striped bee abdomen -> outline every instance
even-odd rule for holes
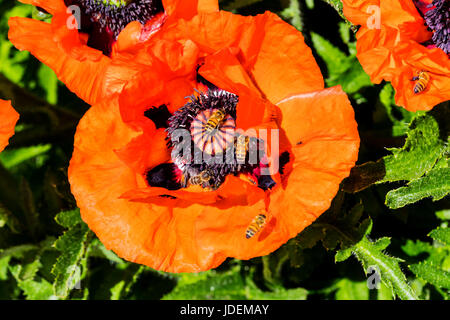
[[[252,237],[263,229],[266,223],[266,217],[264,214],[260,214],[254,218],[251,223],[246,230],[246,238],[248,239],[252,238]]]
[[[195,119],[191,122],[191,134],[194,142],[197,147],[204,152],[213,155],[221,153],[227,149],[227,148],[234,140],[235,120],[230,115],[226,114],[220,109],[216,109],[212,110],[205,110],[199,113]]]
[[[236,156],[236,160],[239,164],[243,164],[245,161],[247,154],[249,143],[249,136],[239,135],[236,139],[236,150],[235,152]]]
[[[212,177],[210,172],[207,170],[201,172],[197,175],[193,176],[189,179],[189,183],[192,185],[201,185],[205,183],[209,183]]]
[[[430,80],[430,78],[429,74],[425,71],[420,71],[416,74],[418,75],[411,80],[415,80],[416,82],[414,86],[414,93],[417,94],[418,94],[424,91],[427,87]]]

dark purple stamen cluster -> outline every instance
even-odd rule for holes
[[[430,5],[431,9],[424,13],[424,18],[428,27],[433,33],[432,40],[436,47],[442,49],[445,53],[450,54],[450,0],[433,0],[432,4]]]
[[[213,189],[217,189],[224,181],[226,176],[230,174],[247,173],[251,173],[260,165],[246,163],[242,164],[237,163],[234,150],[234,144],[232,144],[221,154],[206,158],[204,152],[197,147],[190,136],[191,150],[190,159],[183,158],[182,149],[178,148],[183,141],[174,138],[174,132],[180,129],[184,129],[189,132],[193,119],[202,111],[216,109],[222,109],[227,114],[236,120],[236,108],[239,98],[234,94],[218,89],[216,90],[210,90],[205,94],[200,94],[198,97],[192,96],[190,101],[184,106],[175,112],[169,119],[169,125],[167,131],[170,144],[173,148],[172,159],[176,165],[175,169],[182,173],[184,184],[180,187],[186,187],[186,183],[192,177],[206,170],[210,173],[211,179],[206,187]],[[247,157],[256,156],[260,147],[264,144],[261,140],[252,137],[249,141],[249,148]],[[274,183],[270,176],[265,176],[261,181],[260,187],[266,190],[274,186]],[[202,163],[196,163],[194,159],[202,159]],[[220,163],[217,162],[218,157],[221,159]]]
[[[161,0],[144,0],[124,1],[120,2],[107,0],[63,0],[67,6],[76,5],[81,9],[82,16],[80,21],[81,27],[81,31],[90,34],[88,45],[92,47],[103,51],[104,55],[110,55],[112,45],[122,30],[132,21],[138,21],[144,24],[156,15],[164,10]]]

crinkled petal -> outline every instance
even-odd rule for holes
[[[218,210],[211,209],[201,215],[196,225],[199,240],[205,245],[216,248],[220,254],[241,259],[247,259],[270,253],[308,226],[330,206],[331,202],[338,190],[340,182],[347,176],[357,160],[359,145],[359,137],[353,110],[347,96],[339,86],[317,92],[294,95],[283,100],[279,105],[283,113],[282,128],[291,142],[290,156],[292,163],[292,170],[285,174],[283,186],[277,187],[270,195],[268,207],[263,201],[256,203],[251,207],[237,207],[225,216]],[[267,211],[267,226],[251,240],[245,239],[245,230],[257,214]]]
[[[441,102],[446,101],[450,98],[449,89],[450,59],[442,50],[434,48],[427,48],[422,44],[431,38],[431,33],[427,30],[424,20],[412,0],[399,1],[395,0],[343,0],[344,13],[351,22],[361,26],[357,34],[357,56],[363,68],[368,74],[374,83],[379,83],[384,80],[391,81],[396,92],[395,99],[396,103],[411,111],[429,110]],[[428,72],[431,79],[426,90],[418,95],[414,93],[415,82],[410,80],[423,70]]]
[[[184,0],[163,0],[163,5],[166,12],[171,18],[177,18],[189,20],[199,12],[212,12],[219,11],[219,5],[218,0],[192,0],[188,1]]]
[[[195,42],[205,54],[211,54],[226,48],[236,48],[240,50],[239,60],[260,90],[273,104],[295,92],[307,92],[322,89],[324,84],[320,69],[315,61],[310,48],[305,44],[301,33],[274,14],[269,12],[255,17],[248,17],[237,15],[223,11],[207,14],[199,14],[189,21],[180,20],[177,24],[158,34],[152,39],[157,42],[162,38],[175,40],[182,39],[189,39]],[[290,68],[279,68],[289,64]]]
[[[125,55],[121,58],[117,57],[114,61],[103,55],[99,55],[97,59],[92,60],[88,58],[82,59],[74,58],[63,49],[59,42],[54,41],[52,36],[53,30],[48,23],[25,18],[12,18],[8,21],[10,26],[9,37],[10,41],[20,50],[28,50],[41,61],[47,65],[55,72],[59,79],[65,83],[68,88],[88,103],[92,104],[109,95],[121,91],[127,80],[141,70],[135,69],[130,56]],[[86,51],[86,56],[89,57],[93,49],[85,46]]]
[[[171,272],[197,272],[218,266],[226,257],[215,253],[213,248],[202,247],[195,234],[195,223],[199,215],[209,208],[196,205],[186,208],[173,208],[169,206],[160,206],[148,203],[134,202],[120,198],[127,191],[144,187],[141,177],[122,162],[114,151],[122,148],[139,133],[128,127],[121,119],[116,99],[92,107],[81,120],[76,132],[73,155],[69,168],[69,180],[83,219],[96,234],[105,246],[115,252],[121,257],[130,261],[146,265],[156,269]]]

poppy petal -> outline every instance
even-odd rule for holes
[[[52,14],[56,12],[66,11],[66,7],[63,0],[18,0],[21,2],[25,4],[29,4],[34,6],[43,8],[44,9],[48,12]]]
[[[11,102],[9,101],[0,100],[0,120],[1,118],[0,125],[0,153],[8,144],[9,139],[14,133],[14,129],[17,122],[19,118],[19,115],[11,105]]]
[[[97,60],[86,59],[80,60],[69,55],[58,43],[54,41],[52,36],[53,32],[51,25],[43,22],[25,18],[12,18],[8,21],[10,26],[9,37],[10,41],[20,50],[28,50],[41,61],[50,67],[56,74],[59,79],[65,83],[70,90],[74,92],[82,99],[90,104],[94,103],[103,97],[112,94],[121,90],[126,82],[127,79],[132,77],[138,70],[134,70],[132,62],[125,64],[124,61],[128,60],[127,55],[122,58],[118,58],[114,61],[104,55],[99,55]],[[79,49],[84,50],[89,58],[93,49],[85,46]],[[41,40],[36,41],[37,37]]]
[[[250,207],[237,207],[225,215],[217,209],[209,210],[200,216],[196,225],[198,239],[203,245],[214,247],[222,254],[240,259],[246,259],[267,254],[273,251],[288,240],[296,235],[309,225],[329,207],[338,190],[340,182],[347,176],[357,160],[359,144],[359,137],[352,107],[346,95],[339,86],[314,93],[294,95],[283,100],[279,105],[283,113],[282,127],[292,143],[291,155],[293,168],[286,176],[285,187],[276,188],[270,195],[268,208],[261,201]],[[262,212],[267,212],[267,225],[254,239],[248,240],[245,236],[245,230],[255,216]]]
[[[69,180],[83,219],[96,234],[105,246],[115,252],[121,257],[130,261],[150,266],[156,269],[171,272],[197,272],[215,267],[224,261],[225,257],[215,254],[212,249],[199,246],[194,235],[194,227],[197,217],[204,208],[198,205],[180,209],[146,203],[134,202],[120,197],[129,190],[143,188],[145,184],[140,177],[123,162],[113,150],[121,149],[139,134],[121,121],[117,100],[113,100],[91,107],[80,122],[75,136],[74,151],[69,168]]]
[[[425,22],[414,1],[378,0],[343,0],[343,8],[345,16],[353,23],[361,26],[357,33],[357,56],[363,68],[374,83],[379,83],[384,80],[391,81],[396,92],[395,97],[396,103],[410,111],[429,110],[441,102],[449,100],[450,60],[443,50],[424,45],[431,39],[432,33],[428,30]],[[418,94],[414,93],[415,82],[411,80],[420,70],[429,73],[430,79],[426,90]],[[432,1],[424,1],[424,5],[430,4]]]
[[[160,38],[173,39],[191,39],[206,53],[211,54],[225,48],[240,48],[240,54],[239,59],[257,86],[273,104],[292,94],[291,88],[296,88],[297,91],[307,92],[322,89],[324,85],[322,75],[309,47],[304,42],[303,36],[295,28],[281,20],[278,16],[270,12],[254,17],[245,17],[223,11],[215,13],[205,14],[200,13],[189,21],[179,20],[176,25],[157,35],[153,40],[157,42]],[[279,65],[290,65],[292,68],[280,68]]]
[[[199,12],[212,12],[219,11],[219,7],[218,0],[196,0],[192,1],[176,0],[163,0],[163,5],[166,12],[171,18],[179,18],[189,20]]]

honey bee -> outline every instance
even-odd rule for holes
[[[211,173],[209,170],[205,170],[196,175],[195,175],[189,178],[189,183],[192,185],[202,185],[205,183],[209,183],[212,177]]]
[[[199,113],[196,118],[192,121],[191,128],[191,135],[194,142],[197,147],[204,152],[211,155],[215,155],[224,152],[230,144],[234,142],[235,136],[234,138],[235,120],[229,115],[225,114],[224,109],[218,109],[214,110],[208,109],[210,110],[205,110]]]
[[[245,161],[247,153],[249,146],[249,136],[239,135],[236,139],[236,144],[235,149],[236,159],[239,164],[243,164]]]
[[[421,93],[422,92],[426,89],[429,82],[430,78],[429,74],[425,71],[422,70],[417,72],[417,76],[416,76],[411,79],[412,81],[416,81],[414,88],[414,93],[417,94]]]
[[[246,230],[246,238],[248,239],[252,238],[252,237],[263,229],[266,223],[266,215],[262,214],[259,214],[253,219],[251,223]]]
[[[226,115],[223,109],[218,109],[214,111],[213,112],[205,125],[204,129],[206,134],[211,135],[215,129],[217,129],[220,124],[224,119]]]

